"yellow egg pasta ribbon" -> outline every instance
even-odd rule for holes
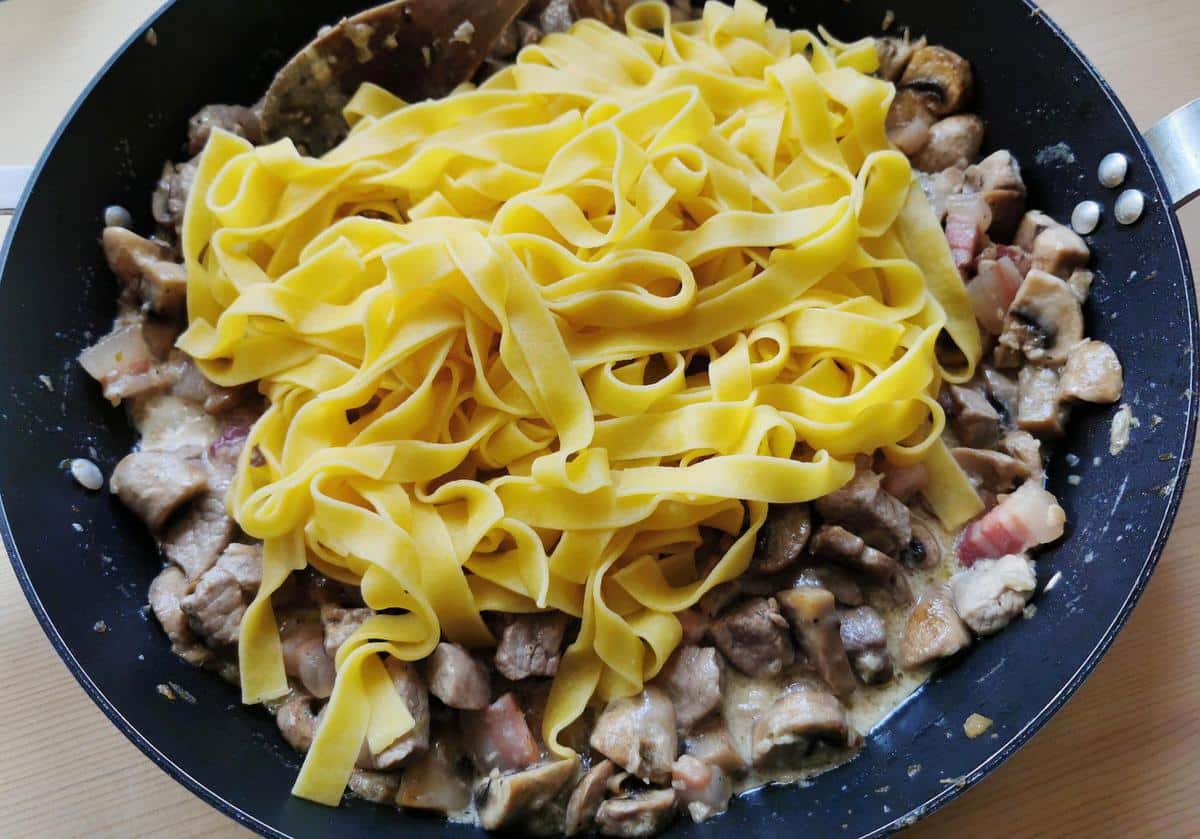
[[[277,698],[289,690],[271,598],[291,573],[309,566],[353,586],[377,613],[338,653],[335,689],[293,792],[336,805],[363,741],[377,753],[414,724],[382,666],[383,657],[420,660],[444,637],[476,648],[494,643],[482,613],[560,610],[582,620],[552,686],[541,733],[553,753],[567,755],[558,735],[592,702],[632,694],[657,673],[682,636],[676,613],[747,568],[769,504],[805,502],[835,490],[853,476],[855,455],[881,450],[896,462],[944,465],[944,416],[934,397],[942,381],[969,378],[980,355],[979,336],[938,224],[883,127],[895,89],[876,77],[872,41],[850,43],[777,28],[755,0],[707,4],[700,20],[675,24],[661,2],[631,8],[624,35],[588,19],[523,51],[513,66],[441,100],[407,104],[373,86],[364,86],[348,106],[349,139],[320,159],[302,158],[288,140],[258,148],[218,130],[202,157],[183,226],[190,326],[179,342],[211,380],[228,386],[256,382],[270,405],[251,431],[227,503],[245,533],[265,541],[264,583],[245,616],[239,647],[244,702]],[[732,542],[713,562],[696,558],[715,530]],[[944,370],[937,350],[945,334],[967,366]],[[941,467],[933,479],[949,483],[933,499],[953,497],[955,474]],[[965,509],[945,500],[946,514],[958,520]]]

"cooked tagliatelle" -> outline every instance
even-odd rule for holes
[[[853,476],[855,455],[881,450],[896,463],[928,462],[934,479],[926,498],[952,529],[980,511],[978,498],[939,440],[946,419],[934,396],[942,382],[970,379],[981,348],[972,310],[937,221],[883,128],[894,88],[869,74],[878,63],[872,41],[845,44],[775,27],[753,0],[710,5],[698,21],[674,25],[665,4],[632,7],[624,35],[587,19],[524,50],[514,66],[442,100],[411,104],[365,86],[349,105],[350,138],[320,160],[302,157],[288,140],[258,149],[231,134],[214,134],[201,161],[183,228],[190,326],[178,344],[220,385],[258,382],[271,405],[250,433],[227,504],[243,530],[265,542],[263,582],[243,621],[238,650],[245,702],[278,698],[289,690],[270,598],[291,573],[309,566],[360,589],[374,616],[338,651],[336,686],[294,792],[325,804],[338,803],[362,744],[379,753],[414,724],[383,667],[384,657],[423,659],[442,637],[474,647],[493,643],[481,613],[560,610],[583,620],[553,683],[542,732],[553,752],[568,755],[559,735],[593,701],[636,693],[659,670],[682,636],[676,613],[747,568],[768,504],[806,501],[830,493]],[[733,543],[713,567],[696,567],[702,527],[726,532]],[[958,367],[942,367],[934,350],[943,333],[957,348]]]

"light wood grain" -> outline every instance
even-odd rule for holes
[[[1200,637],[1200,483],[1193,480],[1167,553],[1129,625],[1089,682],[1047,728],[991,778],[907,834],[916,837],[1008,835],[1021,837],[1194,836],[1200,833],[1200,714],[1200,661],[1195,654]],[[72,679],[44,637],[21,594],[7,562],[0,562],[0,708],[4,708],[4,759],[0,764],[0,834],[12,836],[171,837],[232,837],[250,835],[196,799],[150,763],[108,723]],[[33,161],[67,107],[94,72],[127,34],[159,4],[156,0],[9,0],[0,4],[0,98],[5,116],[0,138],[0,164]],[[1093,58],[1143,127],[1200,92],[1200,4],[1193,0],[1051,0],[1044,7]],[[1200,205],[1182,214],[1192,254],[1200,256]]]

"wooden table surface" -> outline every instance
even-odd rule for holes
[[[1192,480],[1168,550],[1131,621],[1092,678],[1038,736],[988,780],[906,834],[912,836],[1196,836],[1200,830],[1200,659],[1194,652],[1200,644],[1200,480]],[[0,560],[0,702],[4,759],[0,763],[0,836],[118,836],[229,837],[250,835],[178,786],[124,739],[84,694],[50,647],[22,596],[7,562]],[[0,102],[5,130],[0,131],[0,165],[33,162],[78,91],[129,32],[159,5],[159,0],[5,0],[0,3]],[[1095,61],[1143,127],[1200,93],[1200,3],[1195,0],[1049,0],[1044,7]],[[1193,258],[1200,258],[1200,205],[1182,213]]]

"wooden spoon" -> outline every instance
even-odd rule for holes
[[[290,137],[305,154],[321,155],[342,140],[349,130],[341,111],[362,83],[370,81],[411,102],[444,96],[460,84],[471,79],[507,27],[521,14],[530,0],[399,0],[363,11],[324,31],[278,72],[263,101],[262,120],[267,140]]]

